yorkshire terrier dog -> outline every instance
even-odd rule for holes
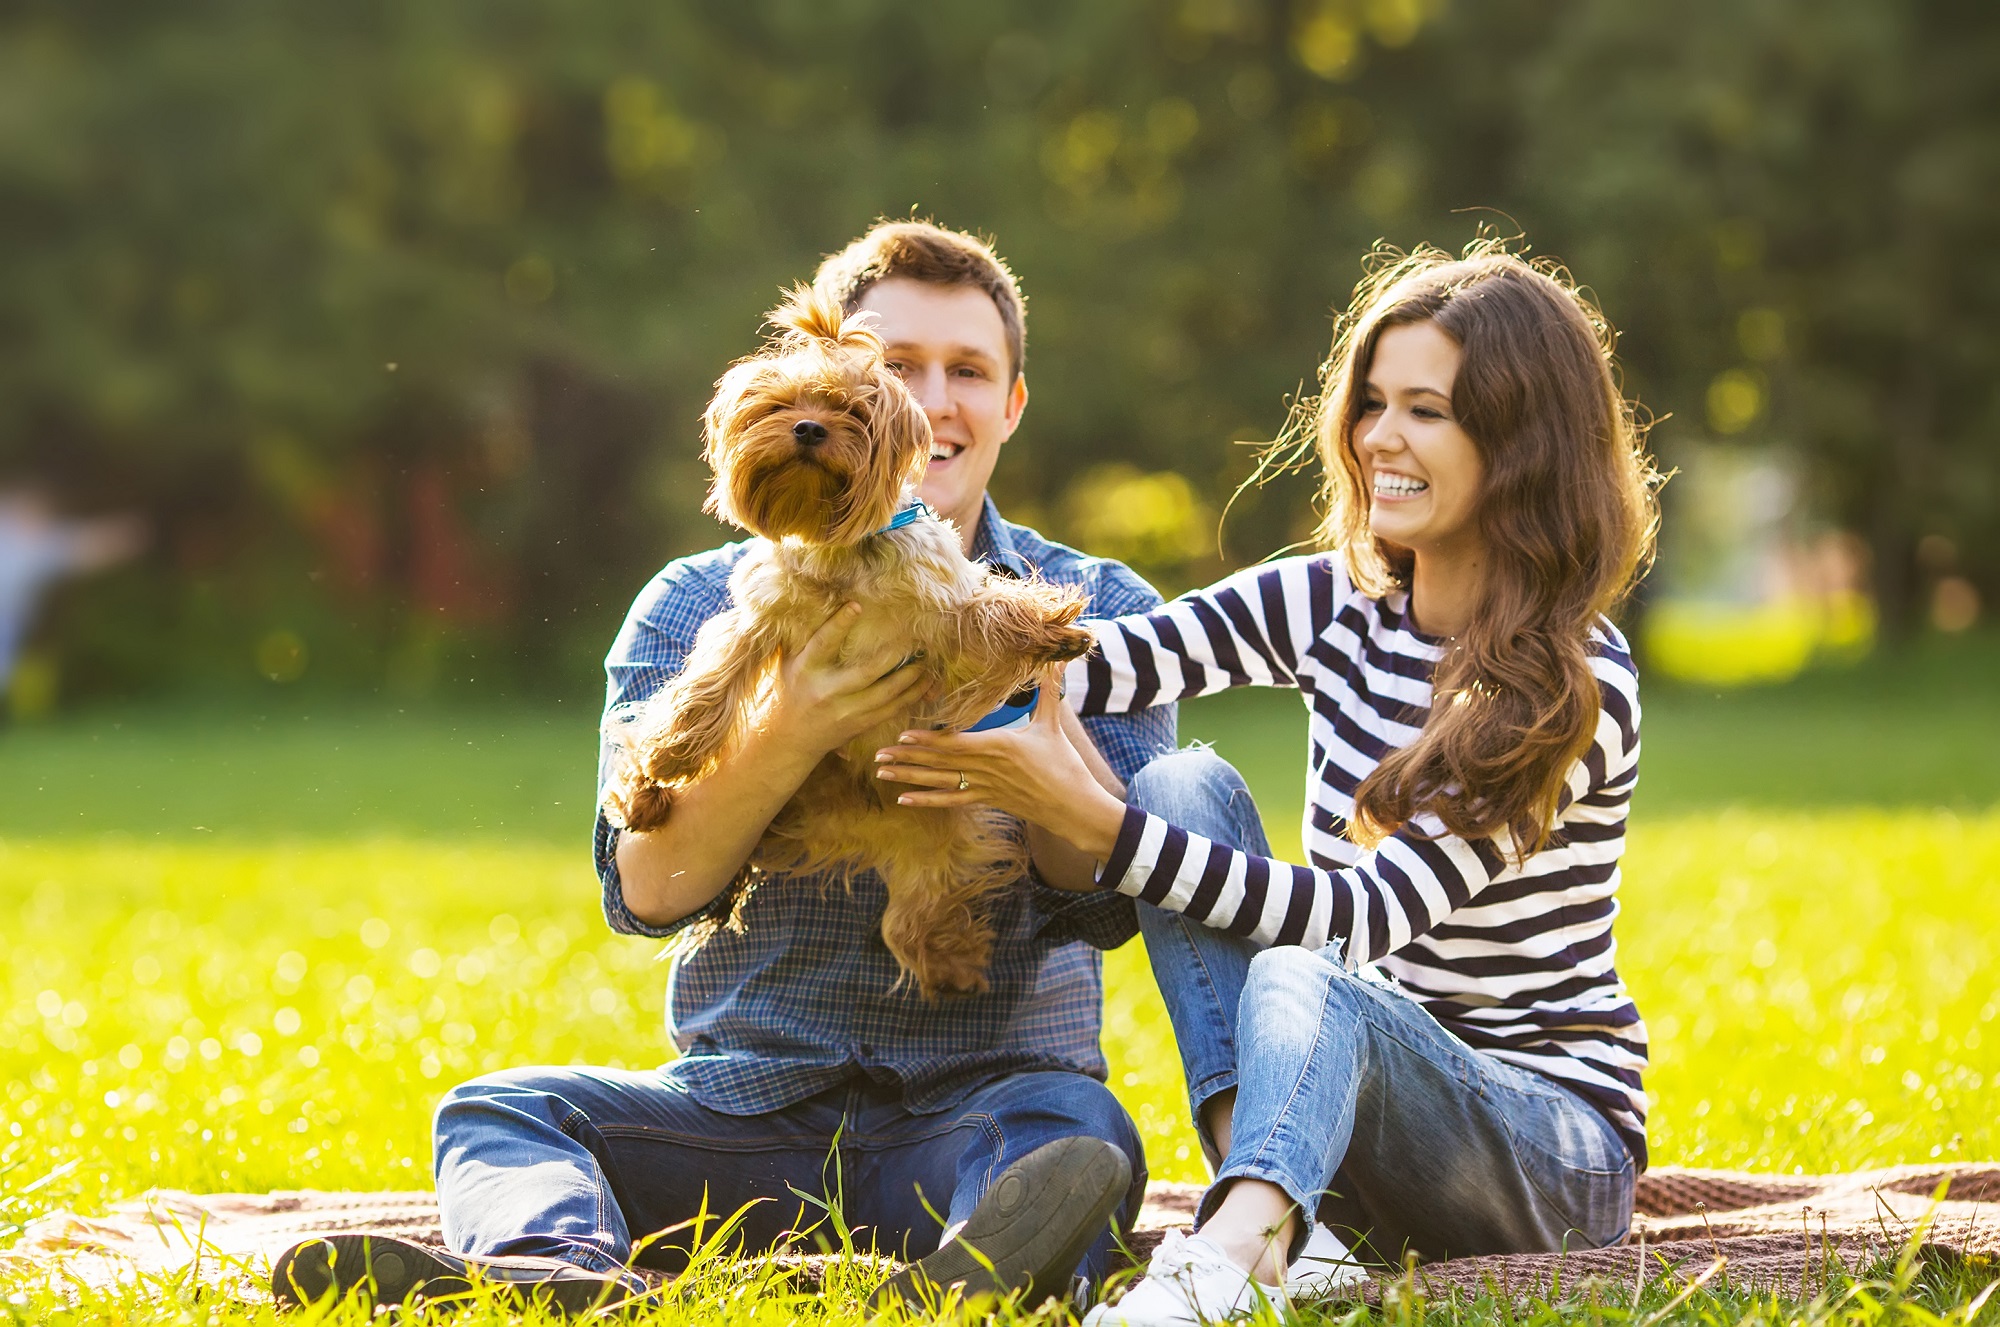
[[[728,760],[766,701],[780,657],[799,649],[845,603],[863,607],[846,648],[890,642],[930,675],[916,707],[826,756],[768,827],[736,885],[743,889],[761,874],[877,870],[887,887],[884,943],[925,998],[983,990],[993,933],[982,902],[1024,873],[1025,845],[1006,819],[992,810],[899,807],[895,789],[876,778],[873,754],[909,726],[969,728],[1091,645],[1090,633],[1075,625],[1085,603],[1079,591],[991,572],[964,557],[957,532],[912,498],[931,453],[932,434],[922,409],[885,362],[881,339],[834,301],[801,286],[767,320],[773,332],[761,353],[737,363],[721,379],[704,417],[705,457],[715,474],[706,509],[759,537],[732,572],[732,606],[703,624],[682,674],[612,725],[627,757],[606,798],[610,817],[640,832],[666,823],[679,790]]]

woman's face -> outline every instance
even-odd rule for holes
[[[1392,326],[1379,335],[1366,376],[1361,414],[1353,428],[1353,447],[1371,496],[1370,523],[1375,535],[1424,557],[1476,555],[1483,545],[1475,515],[1483,478],[1483,464],[1476,445],[1456,422],[1451,395],[1462,357],[1459,345],[1431,321]]]

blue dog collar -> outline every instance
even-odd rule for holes
[[[1031,722],[1040,687],[1032,685],[1010,697],[1002,705],[965,730],[969,732],[994,731],[1023,727]],[[913,498],[876,534],[883,534],[904,528],[925,517],[934,517],[935,513],[921,499]]]
[[[1031,722],[1039,693],[1039,685],[1032,685],[1022,691],[1017,692],[999,707],[968,728],[967,732],[981,732],[1013,729],[1027,726]]]
[[[921,518],[935,515],[923,500],[912,498],[910,502],[900,509],[888,524],[875,533],[879,534],[891,532],[909,526]]]

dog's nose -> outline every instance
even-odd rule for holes
[[[796,441],[802,445],[813,446],[822,442],[828,437],[828,430],[824,425],[816,421],[802,419],[795,423],[793,433]]]

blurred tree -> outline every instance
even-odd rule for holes
[[[1195,579],[1286,544],[1311,525],[1304,481],[1242,496],[1216,549],[1190,531],[1250,468],[1237,440],[1270,437],[1326,349],[1330,319],[1375,237],[1458,245],[1487,221],[1570,257],[1621,326],[1635,385],[1681,428],[1785,441],[1813,456],[1839,517],[1871,532],[1890,595],[1919,535],[1951,534],[1964,572],[1993,581],[1996,468],[1979,430],[1992,423],[1992,256],[1977,245],[1996,155],[1994,18],[1972,3],[1767,0],[1657,12],[1604,0],[1110,0],[1084,7],[1050,0],[756,0],[730,5],[443,0],[420,6],[207,0],[141,13],[102,1],[23,0],[0,14],[0,467],[51,474],[83,505],[143,503],[163,533],[157,561],[71,599],[61,637],[73,685],[96,690],[260,674],[259,647],[295,638],[307,683],[583,685],[629,597],[661,561],[724,537],[701,514],[695,419],[717,372],[749,348],[776,292],[881,214],[922,213],[994,234],[1030,292],[1032,410],[995,482],[1003,504],[1076,537],[1100,528],[1087,496],[1148,475],[1176,579]]]
[[[1571,2],[1518,82],[1525,131],[1519,183],[1538,238],[1571,258],[1627,330],[1623,354],[1654,404],[1675,413],[1664,435],[1777,444],[1802,456],[1816,482],[1823,512],[1870,542],[1878,603],[1893,630],[1910,630],[1919,613],[1920,542],[1940,536],[1992,584],[2000,563],[2000,390],[2000,258],[1991,205],[2000,194],[2000,9],[1970,0],[1700,0],[1671,8]]]

